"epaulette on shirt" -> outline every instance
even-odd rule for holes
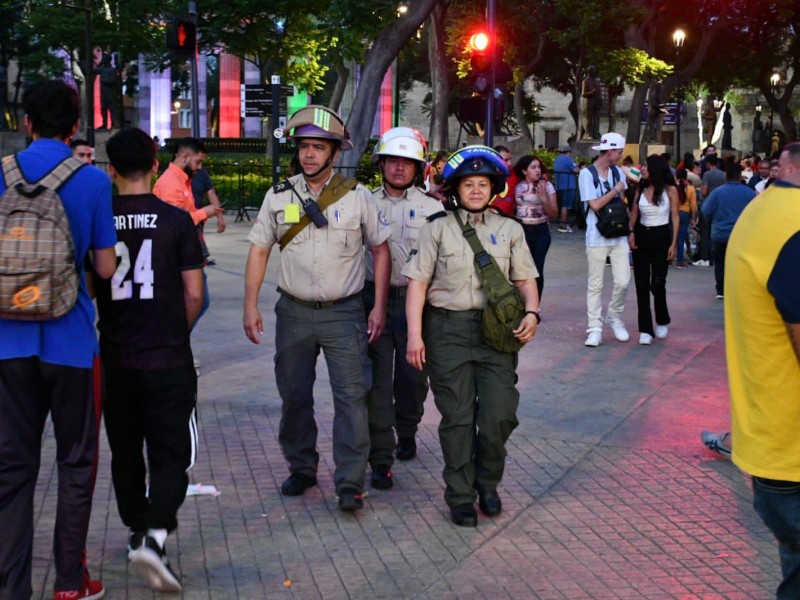
[[[288,180],[284,180],[275,184],[273,187],[273,191],[277,194],[291,189],[291,185]]]
[[[446,216],[448,214],[443,210],[430,215],[425,219],[429,222],[430,222],[442,217]]]

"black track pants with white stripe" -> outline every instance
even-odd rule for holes
[[[112,455],[111,469],[118,509],[123,522],[130,530],[165,529],[171,532],[177,527],[177,512],[184,500],[188,483],[187,471],[194,464],[197,444],[196,401],[197,380],[193,366],[174,369],[143,370],[115,367],[105,364],[106,391],[103,410],[107,434]],[[146,446],[147,461],[143,458]],[[146,486],[149,474],[149,492]]]

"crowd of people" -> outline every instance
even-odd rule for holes
[[[317,484],[318,452],[314,391],[316,358],[323,351],[332,390],[334,485],[341,512],[362,509],[368,468],[373,489],[392,489],[394,461],[415,459],[417,432],[429,388],[438,412],[446,503],[452,524],[477,527],[479,511],[491,519],[502,512],[501,484],[507,457],[506,443],[518,423],[517,353],[538,331],[551,224],[564,234],[575,232],[568,218],[578,212],[586,226],[586,348],[601,346],[605,324],[619,343],[631,339],[622,315],[632,272],[635,282],[640,346],[667,338],[670,324],[666,285],[669,268],[714,262],[717,297],[725,300],[726,323],[742,346],[728,349],[737,446],[731,451],[731,435],[704,435],[705,443],[753,474],[757,509],[780,542],[786,597],[796,597],[800,581],[792,508],[778,496],[800,496],[797,463],[776,455],[766,462],[758,450],[768,443],[759,420],[765,412],[786,447],[795,446],[796,411],[774,405],[782,392],[795,397],[800,389],[800,289],[794,274],[800,249],[800,217],[795,196],[800,180],[800,144],[787,145],[774,170],[768,161],[743,163],[754,175],[743,179],[743,164],[726,160],[723,170],[712,146],[698,162],[690,154],[674,169],[667,155],[651,155],[642,166],[625,157],[625,137],[611,131],[600,137],[594,161],[582,169],[563,146],[551,180],[540,157],[525,154],[514,161],[508,147],[467,146],[452,153],[438,152],[430,163],[425,139],[416,129],[398,126],[383,133],[371,156],[382,177],[374,191],[333,171],[338,155],[353,148],[343,120],[328,107],[311,105],[294,112],[283,132],[294,143],[297,174],[269,188],[248,238],[242,319],[245,337],[259,345],[266,333],[258,299],[273,248],[280,248],[275,327],[274,372],[282,407],[278,439],[289,470],[279,493],[294,498]],[[187,138],[177,143],[172,161],[152,188],[158,166],[156,142],[139,128],[124,129],[109,138],[107,174],[90,165],[93,149],[75,137],[80,112],[75,91],[59,80],[28,85],[23,100],[33,144],[19,155],[16,172],[5,161],[0,190],[45,180],[65,165],[71,173],[54,188],[64,206],[74,241],[77,297],[73,308],[59,318],[22,319],[12,312],[0,314],[0,435],[0,519],[7,527],[0,539],[0,599],[31,596],[32,505],[45,419],[50,412],[55,426],[59,488],[54,540],[55,600],[103,598],[105,587],[88,575],[85,548],[93,492],[101,410],[111,450],[111,472],[120,517],[128,529],[128,559],[155,591],[178,592],[183,588],[167,557],[166,542],[176,529],[196,448],[197,368],[189,335],[210,304],[202,224],[214,216],[224,232],[224,209],[202,168],[208,151],[199,139]],[[772,205],[783,199],[778,235],[770,236]],[[610,267],[612,291],[605,311],[602,304],[606,265]],[[768,355],[769,372],[750,363]],[[768,390],[757,386],[773,378]]]

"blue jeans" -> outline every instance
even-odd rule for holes
[[[787,600],[800,598],[800,482],[780,481],[760,478],[753,476],[754,508],[765,524],[771,531],[779,543],[779,551],[783,580],[777,589],[776,596],[777,600]]]
[[[679,229],[678,234],[677,263],[683,263],[686,261],[685,256],[685,250],[687,235],[691,217],[689,213],[683,211],[679,211]]]

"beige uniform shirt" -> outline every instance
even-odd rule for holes
[[[408,278],[429,284],[426,301],[433,306],[456,311],[484,309],[488,300],[476,272],[473,260],[474,255],[453,214],[449,212],[446,217],[438,218],[426,224],[420,234],[417,251],[413,253],[401,272]],[[489,210],[478,216],[459,208],[459,213],[463,221],[469,221],[475,229],[479,240],[488,253],[493,256],[502,272],[511,282],[536,278],[538,273],[525,240],[522,226],[512,219],[498,215]]]
[[[380,216],[368,190],[361,184],[323,211],[329,225],[318,229],[313,223],[305,227],[281,252],[279,286],[288,293],[302,300],[323,302],[336,300],[358,293],[363,287],[365,277],[364,248],[377,246],[388,239],[391,230],[387,222]],[[290,204],[298,205],[301,218],[304,212],[298,197],[289,189],[276,193],[271,186],[265,197],[257,219],[248,236],[249,241],[262,248],[272,248],[294,224],[286,222],[285,207]],[[288,179],[301,198],[319,199],[312,191],[301,174]]]
[[[392,264],[391,271],[390,286],[403,287],[408,286],[408,280],[401,272],[409,257],[411,250],[416,248],[418,238],[427,217],[438,212],[442,212],[444,208],[439,201],[427,195],[416,187],[407,188],[401,198],[390,198],[385,192],[385,188],[381,187],[372,193],[372,197],[381,213],[391,225],[391,234],[389,240]],[[367,252],[365,256],[366,266],[366,279],[374,282],[374,270],[371,252]]]

